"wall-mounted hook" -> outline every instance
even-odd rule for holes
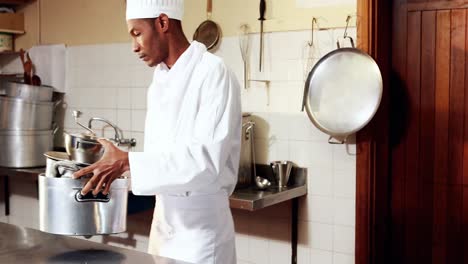
[[[342,36],[346,39],[348,37],[347,32],[349,25],[349,23],[352,17],[351,15],[348,15],[346,21],[346,26],[344,32],[344,36]]]
[[[317,25],[317,20],[314,16],[312,19],[311,28],[311,41],[309,42],[308,43],[309,46],[312,47],[314,42],[314,25]]]

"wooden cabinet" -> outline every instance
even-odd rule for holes
[[[32,2],[32,0],[0,0],[0,5],[7,5],[16,6],[25,4],[29,2]]]
[[[0,13],[0,32],[6,33],[17,34],[22,34],[25,32],[24,29],[24,14],[20,13]]]
[[[0,32],[6,33],[19,34],[24,34],[24,14],[20,13],[0,13]],[[11,7],[15,9],[21,6],[33,1],[34,0],[0,0],[0,6],[4,6]]]

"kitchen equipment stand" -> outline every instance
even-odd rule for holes
[[[236,190],[230,197],[230,207],[232,208],[254,212],[263,208],[276,205],[280,203],[290,201],[291,205],[291,264],[297,264],[298,225],[298,217],[299,211],[298,206],[300,197],[307,195],[307,169],[303,168],[293,167],[290,178],[289,185],[284,188],[280,188],[273,186],[265,190],[260,190],[254,184],[250,187]],[[256,167],[257,173],[263,177],[273,181],[274,177],[270,166],[257,164]]]

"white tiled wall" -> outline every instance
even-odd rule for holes
[[[321,57],[336,47],[336,39],[344,33],[342,29],[315,32],[316,43],[311,51],[307,43],[310,37],[310,31],[272,33],[265,36],[265,53],[267,57],[264,72],[258,72],[258,36],[251,37],[250,79],[270,80],[269,87],[260,82],[250,82],[250,87],[242,90],[243,112],[251,112],[255,115],[256,125],[256,139],[257,162],[265,164],[273,160],[284,159],[293,161],[300,166],[308,168],[308,196],[300,201],[298,260],[299,264],[329,264],[354,263],[355,209],[355,144],[331,145],[327,143],[328,137],[313,126],[305,113],[301,112],[301,105],[305,79],[312,65],[309,61],[315,62]],[[290,240],[289,232],[290,226],[289,218],[290,207],[286,204],[284,208],[250,214],[233,211],[237,230],[238,259],[244,263],[289,263],[291,251],[289,244]],[[242,83],[243,79],[242,73],[243,65],[239,51],[237,38],[224,39],[217,54],[224,58],[227,64],[232,67]],[[355,36],[355,28],[348,32],[351,36]],[[277,230],[285,233],[276,238]],[[268,226],[263,232],[260,225]],[[275,221],[283,221],[283,227]]]
[[[242,102],[244,112],[253,112],[257,124],[255,141],[257,162],[266,164],[272,160],[287,159],[308,168],[308,195],[300,200],[298,260],[299,264],[354,264],[355,204],[355,145],[331,145],[327,143],[328,137],[316,129],[300,109],[305,78],[311,65],[307,65],[335,48],[336,37],[344,35],[342,29],[315,32],[314,48],[309,51],[307,43],[310,39],[310,31],[265,33],[265,63],[263,72],[258,72],[258,35],[252,35],[250,41],[250,79],[270,81],[268,85],[263,82],[251,81],[247,89],[242,88]],[[143,144],[146,88],[152,79],[152,71],[132,54],[130,43],[102,45],[69,47],[67,54],[67,77],[66,98],[68,110],[65,127],[70,131],[79,130],[71,117],[71,109],[79,109],[84,112],[83,123],[91,116],[107,117],[122,128],[126,137],[134,137],[138,141],[136,150],[141,150]],[[290,205],[285,203],[255,213],[233,210],[236,228],[238,263],[247,264],[289,264],[291,251],[290,240]],[[236,74],[243,85],[243,66],[237,37],[224,38],[216,53],[223,58]],[[21,201],[30,204],[29,198],[12,196],[12,218],[22,218],[21,213],[15,211]],[[136,240],[136,249],[144,251],[148,242],[145,234],[131,238]],[[112,136],[112,131],[107,127],[103,129],[108,136]],[[355,35],[354,27],[348,34]],[[94,237],[98,241],[102,238]]]

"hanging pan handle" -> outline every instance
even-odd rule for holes
[[[109,202],[110,198],[110,193],[106,195],[105,195],[101,192],[100,192],[95,196],[91,193],[93,192],[89,192],[85,195],[81,194],[81,189],[78,189],[75,195],[75,200],[78,202],[102,202],[106,203]]]
[[[347,136],[344,138],[339,138],[331,136],[330,136],[328,140],[328,143],[331,144],[344,144],[347,140]]]
[[[350,43],[351,43],[351,47],[354,48],[355,48],[355,46],[353,38],[350,36],[344,36],[343,38],[344,40],[349,39]],[[341,48],[339,41],[338,39],[337,41],[337,47],[338,49]]]
[[[212,14],[212,0],[207,0],[207,10],[206,8],[207,14],[207,19],[210,20],[211,20]]]

